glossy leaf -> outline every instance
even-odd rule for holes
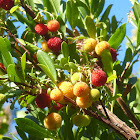
[[[61,50],[64,57],[68,60],[69,54],[69,48],[66,42],[64,40],[63,43],[61,45]]]
[[[112,29],[112,33],[114,33],[116,30],[118,26],[117,23],[118,23],[115,16],[113,16],[112,19],[111,25]]]
[[[109,5],[102,16],[101,19],[102,23],[103,21],[107,21],[105,20],[107,19],[111,9],[112,5]]]
[[[9,64],[14,64],[14,61],[9,51],[8,50],[6,43],[2,37],[0,37],[0,51],[2,55],[4,60],[5,60],[4,63],[5,61],[5,65],[7,68]]]
[[[108,76],[111,76],[113,73],[113,64],[112,57],[109,51],[108,50],[104,50],[101,55],[101,60],[103,64],[104,68],[104,70]]]
[[[111,81],[117,78],[118,77],[114,74],[112,75],[107,78],[107,84],[110,80]]]
[[[10,9],[10,13],[12,13],[16,11],[19,7],[17,4],[16,6],[15,6]]]
[[[139,22],[140,14],[140,2],[139,5],[136,1],[133,6],[133,10],[137,23]]]
[[[44,130],[46,129],[41,127],[31,120],[26,118],[16,118],[15,121],[20,129],[21,129],[26,132],[30,135],[37,137],[38,139],[41,138],[52,138],[52,137],[47,130]]]
[[[22,72],[25,80],[25,73],[26,61],[26,52],[22,55],[21,60],[21,62]]]
[[[52,60],[48,54],[47,53],[40,50],[37,52],[37,58],[40,64],[38,65],[42,68],[40,69],[44,69],[42,70],[50,77],[53,82],[55,82],[57,79],[56,68],[55,70],[54,64]]]
[[[90,16],[88,16],[85,18],[85,22],[87,29],[87,31],[90,37],[92,38],[96,38],[96,29],[95,24],[93,20]]]
[[[139,18],[138,23],[137,36],[137,48],[140,44],[140,20]]]
[[[75,0],[68,0],[66,4],[66,15],[67,19],[69,22],[72,28],[73,30],[77,24],[77,21],[79,14],[78,8],[75,2],[73,1]]]
[[[24,79],[21,71],[17,70],[16,66],[14,65],[16,64],[10,64],[7,69],[8,76],[10,80],[11,81],[21,83],[25,82],[24,81],[23,79]]]
[[[124,24],[122,24],[115,32],[110,38],[108,42],[112,48],[117,49],[119,45],[120,45],[124,38],[126,33],[126,23]]]

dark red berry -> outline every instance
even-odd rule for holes
[[[10,10],[14,5],[14,0],[3,0],[2,4],[2,8],[6,10]]]
[[[99,87],[105,84],[107,80],[107,76],[105,72],[102,70],[94,70],[91,75],[91,80],[93,85]]]
[[[3,64],[1,62],[0,64],[0,68],[4,70],[5,72],[6,70]]]
[[[35,102],[35,103],[38,107],[42,109],[49,106],[51,102],[50,96],[46,93],[41,93],[43,94],[40,94],[36,97]]]
[[[112,58],[113,62],[115,62],[117,58],[117,51],[115,49],[111,48],[110,47],[110,51]]]
[[[60,38],[56,37],[53,37],[49,39],[47,43],[49,49],[53,51],[54,52],[59,52],[57,51],[61,50],[61,46],[62,40]]]
[[[56,105],[53,105],[54,109],[58,111],[63,107],[65,106],[59,103],[56,103]]]
[[[45,35],[47,32],[48,31],[47,26],[41,23],[39,25],[38,23],[35,27],[36,34],[37,33],[41,35]]]
[[[3,1],[4,0],[0,0],[0,9],[2,7]]]

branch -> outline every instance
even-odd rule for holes
[[[91,117],[93,117],[98,120],[104,123],[110,127],[125,138],[129,140],[136,140],[137,138],[135,135],[135,131],[132,137],[132,135],[130,135],[131,133],[130,134],[125,132],[126,131],[122,129],[124,128],[117,127],[119,126],[115,124],[99,115],[99,114],[96,113],[91,110],[83,109],[85,113]],[[64,97],[65,99],[70,102],[74,105],[78,107],[79,109],[79,106],[77,106],[76,102],[73,100],[65,96]],[[127,127],[130,129],[132,128]],[[117,116],[116,117],[117,119]]]

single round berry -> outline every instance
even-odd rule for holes
[[[72,84],[75,84],[76,82],[81,81],[85,82],[86,80],[85,76],[81,73],[79,72],[74,73],[71,77],[71,80]]]
[[[98,101],[101,95],[99,90],[97,89],[91,89],[90,92],[90,94],[89,94],[92,101]]]
[[[87,96],[85,95],[89,94],[89,86],[84,82],[77,82],[74,86],[73,90],[73,94],[76,96],[80,97]]]
[[[50,96],[46,93],[41,93],[43,94],[40,94],[36,97],[35,102],[35,103],[38,107],[42,109],[49,106],[51,102]]]
[[[89,96],[88,94],[87,96],[81,97],[77,97],[76,100],[76,104],[81,108],[87,108],[91,106],[92,105],[92,101]]]
[[[74,97],[73,91],[73,87],[72,83],[67,81],[62,81],[64,82],[59,83],[59,85],[58,85],[60,90],[62,91],[63,95],[69,98],[73,99]]]
[[[46,34],[48,29],[47,30],[47,26],[41,23],[40,23],[36,25],[35,28],[36,33],[41,35],[45,35]]]
[[[47,23],[47,27],[50,32],[56,32],[60,27],[60,25],[58,21],[56,20],[51,20]]]
[[[101,56],[102,52],[107,49],[110,50],[110,44],[109,43],[105,41],[102,41],[96,45],[95,50],[96,54],[100,56]]]
[[[59,103],[56,103],[56,105],[53,105],[54,109],[58,111],[65,106]]]
[[[61,50],[61,46],[62,40],[60,38],[56,37],[54,37],[50,38],[47,42],[48,48],[54,52],[59,52],[57,51]]]
[[[72,120],[73,124],[76,126],[81,127],[85,127],[89,125],[91,121],[91,118],[87,115],[77,115],[73,117]]]
[[[113,62],[115,62],[117,58],[117,51],[115,49],[111,48],[110,47],[110,51],[112,58]]]
[[[44,40],[41,44],[41,48],[46,52],[50,52],[52,51],[48,48],[47,41]]]
[[[10,10],[14,5],[14,0],[3,0],[2,4],[2,8],[6,10]]]
[[[58,102],[62,101],[64,97],[63,93],[61,92],[62,91],[57,88],[55,88],[51,91],[50,96],[50,98],[55,101]]]
[[[84,51],[89,52],[93,51],[94,50],[96,45],[97,45],[97,41],[95,39],[91,38],[87,39],[84,41],[84,46],[83,47]]]
[[[105,72],[102,70],[94,70],[91,75],[91,80],[93,85],[99,87],[105,84],[107,80],[107,76]]]
[[[52,113],[51,113],[44,118],[44,125],[46,129],[47,127],[47,129],[52,131],[58,129],[56,128],[60,128],[62,123],[62,119],[60,115],[58,113],[54,112]]]

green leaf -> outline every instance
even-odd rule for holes
[[[32,10],[36,10],[35,9],[34,1],[32,0],[27,0],[28,4],[31,8]]]
[[[133,6],[133,10],[137,23],[139,22],[140,14],[140,3],[135,2]]]
[[[21,62],[22,72],[25,80],[25,73],[26,61],[26,52],[22,55],[21,60]]]
[[[140,20],[139,18],[138,24],[137,37],[137,48],[140,44]]]
[[[6,44],[8,51],[10,51],[11,53],[12,48],[11,47],[11,43],[8,38],[4,38],[4,40]]]
[[[117,23],[116,17],[114,15],[112,18],[111,28],[112,26],[112,32],[113,34],[116,30],[118,26]]]
[[[105,20],[106,22],[106,18],[107,19],[111,9],[112,5],[112,4],[108,6],[106,10],[102,16],[100,21],[104,22]]]
[[[22,72],[18,70],[17,69],[15,65],[16,64],[10,64],[7,69],[8,76],[10,80],[11,81],[15,82],[22,83],[24,82]]]
[[[101,60],[103,64],[104,68],[104,70],[108,76],[111,76],[113,73],[113,64],[112,57],[109,50],[104,50],[101,55]]]
[[[107,84],[110,80],[111,81],[117,78],[118,77],[114,74],[112,75],[107,78]]]
[[[5,65],[7,68],[9,64],[14,64],[14,61],[9,51],[8,50],[6,43],[2,37],[0,37],[0,50],[5,61]]]
[[[64,57],[68,60],[69,54],[69,48],[66,42],[64,40],[63,43],[61,45],[61,50]]]
[[[66,4],[66,15],[67,19],[69,22],[72,28],[73,30],[77,24],[77,21],[79,14],[78,8],[75,2],[73,1],[75,0],[68,0]]]
[[[15,6],[10,9],[10,13],[12,13],[16,11],[19,7],[17,4],[16,6]]]
[[[12,140],[10,137],[4,136],[3,135],[2,140]]]
[[[87,31],[90,37],[92,38],[96,38],[96,29],[95,24],[93,20],[90,16],[88,16],[85,18],[85,22],[87,29]]]
[[[26,49],[30,51],[35,52],[39,50],[41,49],[36,46],[28,42],[23,40],[24,39],[18,39],[22,45],[24,45]]]
[[[53,11],[56,15],[57,16],[59,12],[60,2],[60,0],[43,0],[43,4],[45,8],[46,7],[48,12],[53,13]]]
[[[47,53],[40,50],[37,52],[37,57],[38,61],[40,64],[39,65],[44,72],[50,77],[53,82],[55,82],[57,80],[57,76],[55,67],[53,62],[49,55]]]
[[[48,131],[41,127],[31,120],[26,118],[16,118],[15,121],[20,129],[21,129],[26,132],[30,135],[37,137],[38,139],[43,138],[53,138]]]
[[[126,32],[126,23],[124,24],[122,24],[115,32],[110,38],[108,42],[112,48],[117,49],[117,48],[123,40],[125,36]]]

